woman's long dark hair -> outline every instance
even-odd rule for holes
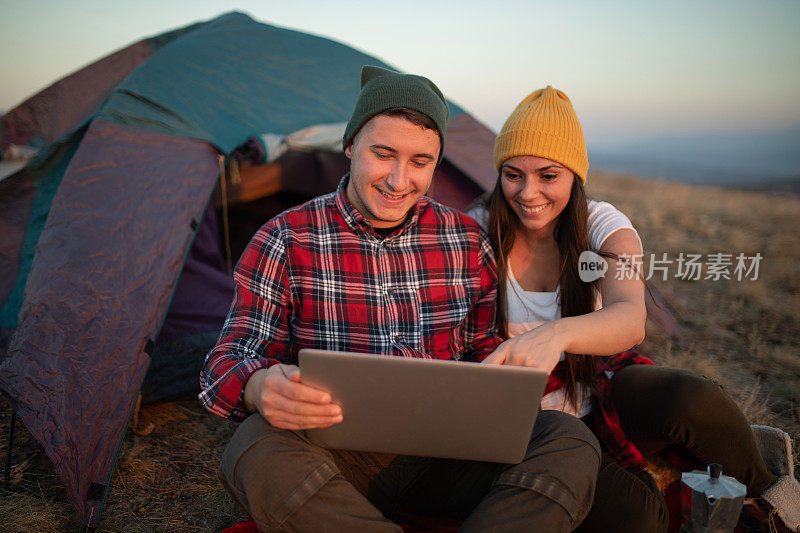
[[[579,278],[579,257],[582,252],[589,249],[588,234],[588,204],[582,181],[575,174],[568,203],[557,219],[554,234],[561,260],[559,273],[561,316],[565,317],[582,315],[594,311],[594,305],[599,282],[585,283]],[[495,187],[484,203],[489,212],[488,232],[489,240],[495,254],[498,268],[498,284],[497,315],[501,333],[508,339],[507,290],[509,255],[514,243],[517,231],[521,226],[519,219],[508,203],[502,191],[501,176],[499,176]],[[576,383],[580,383],[596,393],[597,360],[591,355],[566,353],[565,393],[570,402],[576,405]]]

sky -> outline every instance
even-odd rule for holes
[[[328,37],[360,49],[404,71],[428,76],[453,100],[495,131],[526,94],[550,84],[569,95],[581,120],[590,146],[664,135],[782,129],[800,125],[800,0],[590,1],[435,1],[374,2],[169,0],[109,1],[0,0],[0,110],[8,110],[58,79],[140,39],[237,9],[260,21]]]

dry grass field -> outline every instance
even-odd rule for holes
[[[641,351],[651,355],[660,364],[688,368],[718,379],[741,404],[752,421],[778,424],[797,437],[800,430],[800,291],[800,197],[728,190],[614,176],[595,173],[589,183],[589,196],[611,202],[628,215],[642,236],[645,252],[645,274],[652,256],[661,261],[666,253],[668,280],[659,271],[648,281],[670,304],[685,336],[685,348],[670,342],[650,323]],[[704,267],[701,278],[707,277],[708,255],[731,254],[730,279],[685,280],[674,277],[678,272],[677,258],[682,254],[701,254]],[[748,258],[761,254],[757,279],[751,274],[739,281],[734,274],[738,254]]]
[[[669,340],[650,323],[646,340],[640,349],[661,364],[691,369],[719,380],[740,404],[751,422],[779,425],[792,435],[797,450],[800,436],[800,274],[800,197],[718,189],[636,179],[593,172],[589,179],[589,195],[610,202],[629,215],[643,238],[646,261],[652,254],[676,261],[680,253],[703,255],[718,253],[762,257],[757,280],[683,280],[673,277],[677,272],[677,263],[669,264],[667,281],[656,277],[647,282],[666,298],[677,318],[685,338],[685,346]],[[137,425],[129,430],[117,463],[99,531],[128,532],[215,532],[236,522],[237,511],[216,480],[216,469],[223,445],[233,431],[233,424],[205,413],[193,397],[181,401],[142,406]],[[10,491],[0,491],[0,530],[26,532],[81,531],[52,465],[40,450],[31,447],[27,433],[19,422],[13,448],[13,465]],[[4,400],[0,400],[0,445],[5,459],[9,410]]]

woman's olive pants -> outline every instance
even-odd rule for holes
[[[720,463],[724,475],[729,475],[746,485],[749,496],[757,496],[777,478],[767,470],[753,437],[749,424],[734,401],[712,380],[688,371],[648,365],[632,365],[617,371],[611,380],[611,395],[625,434],[646,455],[663,450],[669,446],[679,445],[701,464]],[[582,533],[594,532],[641,533],[666,531],[669,518],[664,500],[649,474],[645,472],[635,475],[619,466],[606,452],[603,458],[597,482],[594,502],[589,514],[577,530]]]

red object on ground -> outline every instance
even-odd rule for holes
[[[682,524],[682,511],[681,490],[681,486],[680,482],[673,482],[668,486],[664,492],[664,498],[669,514],[668,533],[678,533]]]
[[[248,516],[247,520],[243,520],[232,526],[222,530],[220,533],[258,533],[258,530],[253,518]]]

